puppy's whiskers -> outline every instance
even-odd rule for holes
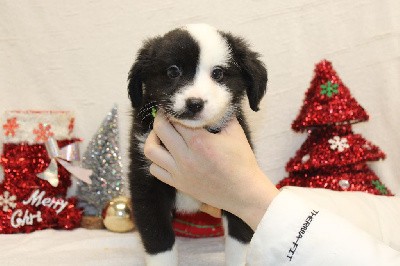
[[[157,103],[155,102],[151,102],[146,104],[141,108],[140,108],[139,112],[137,114],[138,117],[141,117],[142,115],[146,115],[148,111],[152,109]]]
[[[168,117],[168,115],[174,117],[178,117],[179,115],[179,113],[168,108],[166,109],[164,109],[164,110],[167,115]]]
[[[150,102],[141,108],[137,115],[139,117],[147,117],[149,113],[150,115],[152,112],[153,108],[159,108],[163,106],[162,103],[152,102]]]

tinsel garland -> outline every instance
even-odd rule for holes
[[[44,144],[36,144],[30,145],[25,143],[19,144],[10,143],[3,146],[3,155],[0,160],[4,170],[4,180],[0,187],[0,233],[8,234],[11,233],[27,233],[48,228],[63,229],[71,229],[79,227],[82,213],[76,206],[77,202],[75,198],[65,199],[67,190],[71,183],[70,174],[61,166],[58,167],[59,171],[58,176],[60,182],[57,187],[53,187],[46,181],[40,179],[35,175],[44,171],[48,166],[50,159],[47,154]],[[62,147],[77,140],[62,140],[57,143]]]
[[[30,145],[25,143],[17,144],[12,143],[10,144],[4,144],[3,149],[3,155],[1,158],[1,164],[3,165],[4,171],[6,177],[3,183],[4,189],[14,188],[22,190],[20,193],[30,194],[30,190],[25,190],[25,188],[32,189],[38,189],[45,190],[47,194],[53,196],[66,195],[68,189],[71,185],[71,181],[70,174],[62,167],[58,167],[59,175],[59,185],[55,188],[47,182],[43,182],[35,175],[42,172],[48,167],[50,160],[45,147],[44,144],[36,144]],[[58,141],[59,147],[62,147],[79,140],[76,139],[72,140],[66,140]],[[25,194],[20,194],[21,196]]]

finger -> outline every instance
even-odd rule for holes
[[[157,136],[154,131],[151,131],[145,142],[144,149],[144,154],[147,158],[161,167],[170,171],[172,171],[175,167],[175,162],[173,158],[169,152],[162,146],[160,140]]]
[[[156,117],[154,121],[153,128],[157,136],[165,146],[168,151],[174,156],[178,154],[184,154],[187,148],[185,142],[182,137],[171,124],[166,117],[162,112],[158,112]]]
[[[150,145],[161,145],[161,142],[157,135],[155,134],[154,130],[151,130],[145,141],[145,145],[147,143]]]
[[[169,185],[173,186],[173,179],[171,174],[167,171],[161,167],[154,163],[150,165],[149,170],[151,174],[161,181]]]
[[[210,133],[209,132],[203,128],[192,128],[186,127],[178,123],[174,123],[173,125],[178,133],[180,134],[184,141],[186,145],[190,146],[190,144],[194,138],[201,138],[201,135],[206,134],[206,135]]]
[[[204,212],[216,218],[221,218],[221,209],[217,208],[207,204],[203,203],[200,207],[200,211]]]
[[[237,134],[238,129],[240,133],[244,134],[243,129],[239,123],[235,115],[220,132],[216,134],[208,132],[208,131],[203,128],[194,129],[183,126],[178,123],[174,124],[173,125],[178,133],[180,134],[187,144],[191,143],[194,139],[214,139],[211,141],[219,141],[219,139],[224,138],[224,135],[230,135]]]

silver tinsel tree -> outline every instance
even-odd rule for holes
[[[87,169],[91,169],[93,173],[90,177],[92,181],[91,185],[78,180],[77,191],[77,197],[79,200],[79,206],[84,208],[85,215],[91,215],[100,216],[104,208],[110,200],[122,194],[122,190],[124,186],[122,165],[119,148],[119,138],[118,115],[117,106],[114,106],[103,121],[98,130],[89,143],[82,159],[82,166]]]

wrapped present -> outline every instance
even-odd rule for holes
[[[72,229],[79,226],[82,214],[80,209],[76,208],[76,199],[72,198],[66,199],[67,191],[71,184],[71,172],[80,171],[79,167],[72,166],[71,161],[77,158],[77,139],[73,137],[74,118],[71,112],[57,111],[7,111],[1,121],[2,154],[0,158],[0,163],[3,169],[3,179],[0,185],[0,233],[6,234],[11,233],[26,233],[47,228],[64,229]]]

